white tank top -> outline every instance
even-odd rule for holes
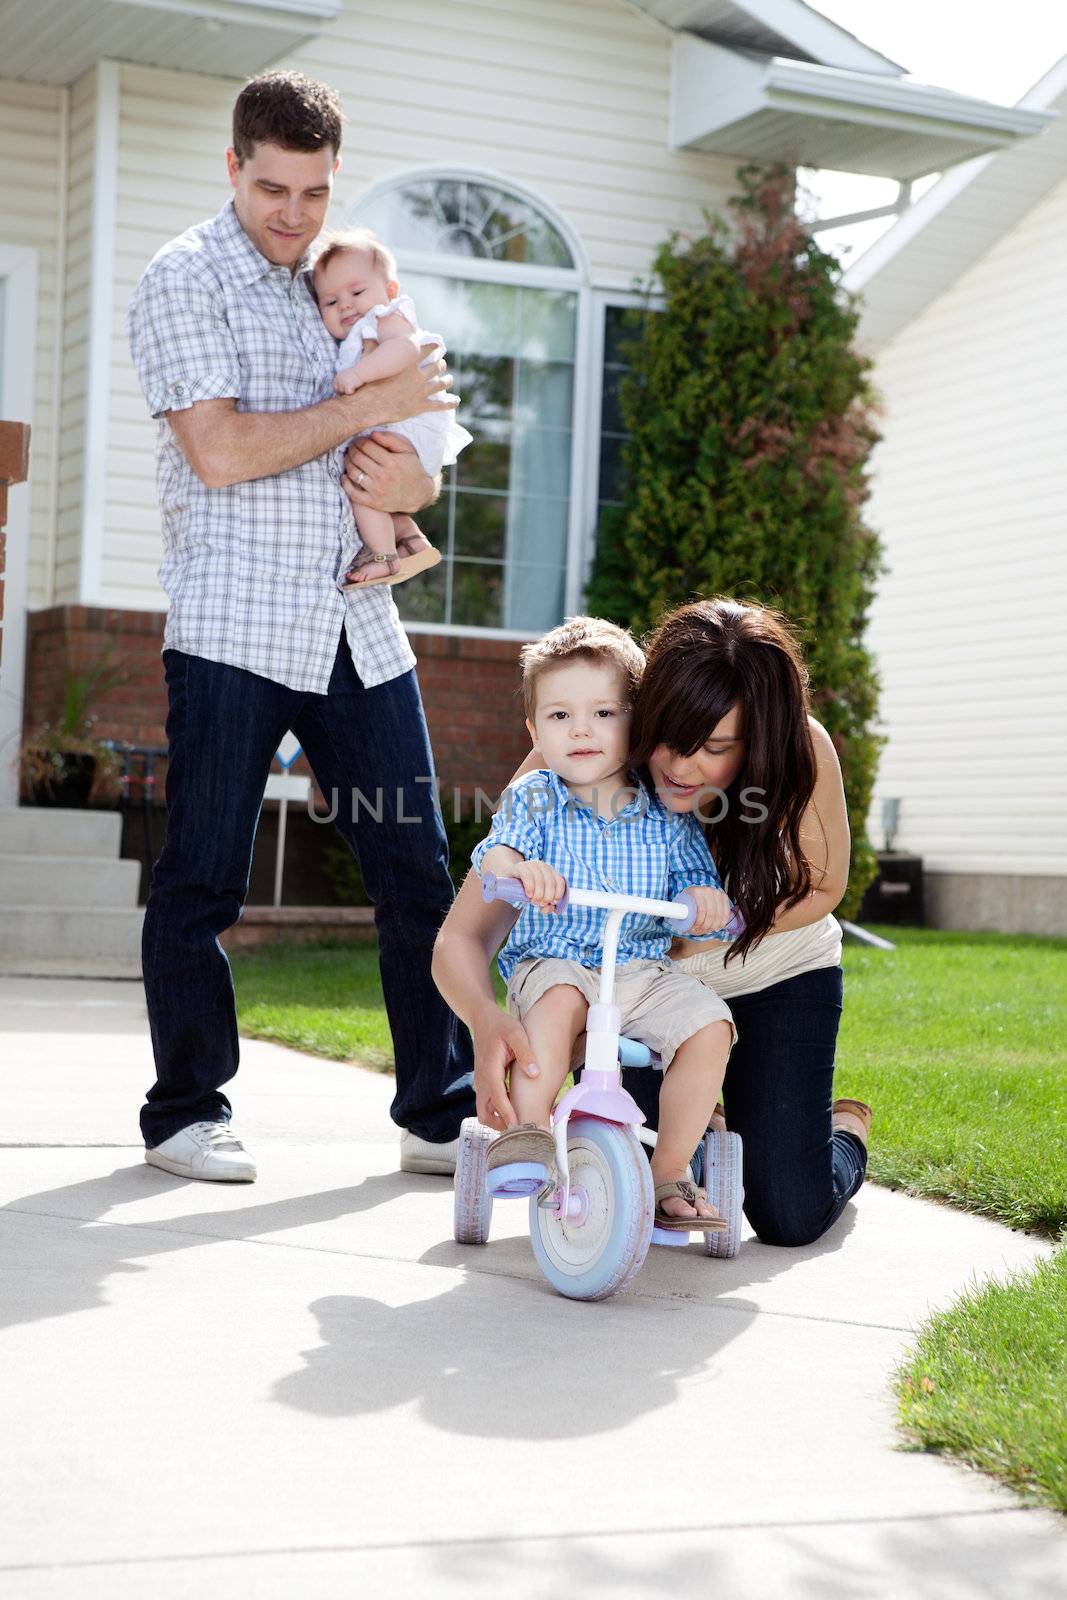
[[[724,965],[730,946],[710,942],[705,951],[679,959],[676,963],[679,968],[700,977],[723,998],[756,992],[805,972],[841,965],[842,933],[840,925],[831,914],[812,924],[768,935],[743,959]]]

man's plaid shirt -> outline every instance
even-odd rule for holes
[[[164,414],[209,399],[235,397],[240,412],[285,412],[306,408],[332,395],[336,345],[319,316],[306,266],[294,274],[265,260],[244,232],[230,200],[214,219],[192,228],[163,248],[148,266],[129,306],[128,327],[132,355],[150,411],[158,419],[157,476],[165,552],[159,578],[170,600],[163,646],[246,669],[298,690],[326,692],[343,625],[359,677],[368,688],[398,676],[416,664],[388,587],[344,595],[338,585],[360,547],[334,451],[283,473],[211,490],[192,471]]]

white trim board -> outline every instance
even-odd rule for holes
[[[96,606],[103,604],[103,558],[107,482],[106,478],[111,386],[120,86],[120,66],[116,61],[102,60],[97,63],[93,166],[93,215],[90,251],[89,323],[85,434],[82,473],[82,520],[79,571],[79,599],[82,604]]]
[[[28,552],[30,532],[30,487],[28,483],[11,488],[8,501],[3,648],[0,657],[0,808],[18,804],[17,758],[22,726],[26,629]],[[36,352],[38,252],[32,249],[0,245],[0,277],[5,281],[3,369],[0,373],[0,419],[33,423]]]
[[[964,273],[1035,206],[1063,177],[1067,138],[1067,59],[1065,55],[1020,99],[1019,108],[1058,112],[1058,118],[1042,134],[1011,148],[977,158],[953,169],[901,214],[901,218],[853,262],[843,276],[843,288],[863,295],[860,337],[869,351],[879,350]]]

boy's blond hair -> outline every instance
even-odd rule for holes
[[[623,675],[623,698],[629,704],[633,702],[644,670],[645,660],[642,650],[626,630],[603,619],[585,616],[571,617],[536,641],[524,646],[520,653],[524,707],[527,719],[532,723],[536,707],[536,689],[538,681],[546,672],[576,659],[612,666]]]
[[[359,227],[350,229],[330,231],[325,235],[326,243],[314,259],[314,272],[325,269],[333,259],[343,254],[354,253],[365,253],[371,256],[375,269],[381,272],[389,282],[397,279],[397,263],[394,253],[368,228]]]

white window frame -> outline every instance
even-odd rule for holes
[[[359,223],[361,208],[391,192],[419,183],[446,180],[468,181],[499,189],[531,205],[557,230],[569,249],[575,266],[564,268],[509,263],[420,251],[398,251],[398,270],[469,281],[502,283],[510,286],[569,290],[576,296],[572,437],[566,570],[564,585],[564,615],[578,612],[588,571],[588,485],[591,472],[596,474],[599,452],[588,428],[591,386],[599,387],[601,378],[591,363],[591,348],[598,329],[587,254],[576,231],[545,197],[506,175],[482,168],[448,164],[435,166],[421,165],[397,172],[367,188],[343,210],[343,226]],[[527,641],[536,633],[464,624],[406,621],[402,623],[407,633]]]
[[[588,583],[596,552],[599,493],[601,419],[603,406],[605,329],[606,313],[609,308],[633,309],[649,305],[649,297],[638,290],[602,288],[593,290],[591,297],[588,398],[583,430],[588,458],[584,490],[583,514],[584,536],[580,556],[579,598]],[[654,296],[650,303],[654,306],[661,302]]]
[[[22,727],[27,607],[28,554],[31,526],[31,490],[29,482],[11,488],[8,497],[3,633],[0,660],[0,806],[18,805],[18,756]],[[5,282],[3,349],[3,366],[0,372],[0,419],[33,424],[36,357],[38,251],[0,244],[0,276]]]

